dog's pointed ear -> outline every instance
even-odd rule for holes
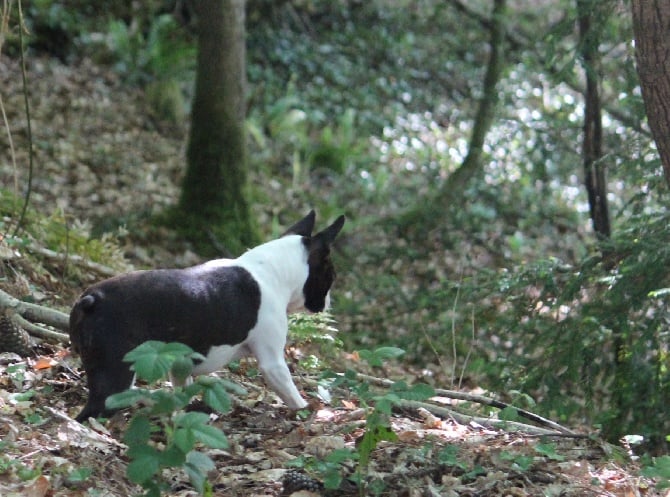
[[[305,217],[296,223],[287,230],[282,236],[292,235],[290,234],[299,235],[305,237],[310,237],[314,228],[315,220],[315,211],[311,210]]]
[[[323,230],[313,237],[313,240],[321,243],[327,246],[331,245],[341,230],[344,224],[345,220],[345,216],[341,215],[328,227]]]

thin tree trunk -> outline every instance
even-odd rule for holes
[[[599,41],[599,30],[593,26],[592,21],[601,22],[595,14],[602,10],[601,0],[578,0],[577,5],[579,16],[580,50],[586,75],[584,130],[582,151],[585,177],[585,185],[587,190],[593,227],[597,235],[602,238],[610,238],[611,232],[607,196],[606,166],[603,158],[602,143],[603,137],[601,103],[599,88],[600,70]]]
[[[249,208],[245,197],[247,177],[245,126],[246,60],[245,37],[245,0],[199,0],[193,3],[198,16],[198,47],[197,72],[190,133],[187,154],[188,166],[182,187],[180,209],[188,223],[194,222],[194,235],[202,235],[204,230],[229,252],[238,253],[251,243],[254,237],[250,230]]]
[[[506,0],[494,0],[490,30],[490,48],[489,59],[483,83],[483,95],[479,102],[473,126],[472,134],[470,139],[468,153],[463,162],[448,178],[442,189],[444,195],[449,199],[457,200],[471,179],[483,168],[482,159],[483,148],[486,136],[492,125],[498,100],[498,94],[497,85],[501,77],[504,65],[505,27],[505,14]]]
[[[505,23],[506,0],[494,0],[490,26],[490,46],[489,57],[483,83],[483,93],[478,106],[469,143],[468,153],[461,165],[452,172],[438,192],[429,199],[416,204],[405,212],[397,224],[412,230],[420,228],[420,230],[430,229],[445,218],[436,212],[445,210],[461,202],[464,191],[471,179],[481,172],[483,168],[482,157],[485,138],[493,123],[496,108],[498,101],[498,92],[497,85],[503,72],[506,34]]]
[[[666,181],[670,187],[670,29],[670,3],[666,0],[632,0],[632,10],[636,52],[637,67],[648,120],[660,157]]]

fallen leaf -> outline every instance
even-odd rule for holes
[[[43,474],[34,481],[28,486],[24,489],[23,494],[26,497],[44,497],[50,489],[51,486],[49,481]]]
[[[41,356],[42,357],[38,358],[34,365],[34,369],[39,370],[48,369],[56,365],[58,363],[53,358],[49,357]]]

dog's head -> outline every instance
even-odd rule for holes
[[[308,215],[289,229],[284,235],[294,234],[302,237],[302,244],[306,251],[307,255],[308,275],[302,289],[304,302],[299,306],[311,312],[320,312],[327,308],[329,301],[329,292],[336,276],[335,270],[330,256],[331,246],[344,224],[345,219],[343,215],[339,217],[329,226],[322,231],[313,236],[311,235],[315,220],[315,214],[312,210]],[[299,310],[294,307],[290,311]]]

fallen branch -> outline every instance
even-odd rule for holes
[[[56,342],[64,344],[69,343],[69,335],[43,327],[29,321],[19,314],[13,314],[9,318],[14,321],[16,325],[28,332],[30,335],[38,337],[51,342]]]
[[[396,402],[399,407],[414,409],[424,409],[436,416],[443,418],[451,418],[463,425],[471,425],[475,424],[487,429],[513,431],[524,433],[528,435],[539,436],[556,436],[579,437],[584,436],[572,432],[566,433],[562,431],[555,430],[551,430],[515,421],[507,421],[465,414],[446,407],[434,405],[430,403],[400,399]]]
[[[519,416],[534,422],[549,430],[538,429],[545,435],[559,435],[571,437],[580,437],[583,436],[555,422],[531,412],[485,396],[444,389],[435,389],[436,395],[453,399],[471,402],[501,409],[514,409]],[[403,400],[399,405],[414,408],[423,407],[438,416],[450,416],[460,422],[475,422],[484,426],[495,426],[499,428],[502,424],[528,433],[537,427],[517,422],[498,420],[467,415],[433,403],[425,403]],[[380,387],[388,388],[394,385],[395,381],[383,378],[379,378],[358,372],[356,374],[358,379]]]
[[[564,434],[569,435],[576,435],[575,432],[555,422],[531,412],[492,398],[480,395],[444,389],[434,389],[437,395],[457,400],[467,401],[501,409],[511,408],[515,410],[518,415],[546,427],[559,431]],[[391,380],[373,377],[373,376],[357,373],[358,377],[364,380],[380,386],[388,387],[392,386],[395,382]]]
[[[67,334],[69,327],[69,319],[68,315],[59,311],[46,307],[31,303],[21,301],[1,290],[0,291],[0,313],[5,315],[17,326],[23,329],[33,336],[37,336],[45,340],[64,344],[68,342],[69,338]],[[46,325],[61,331],[56,331],[41,325]]]

